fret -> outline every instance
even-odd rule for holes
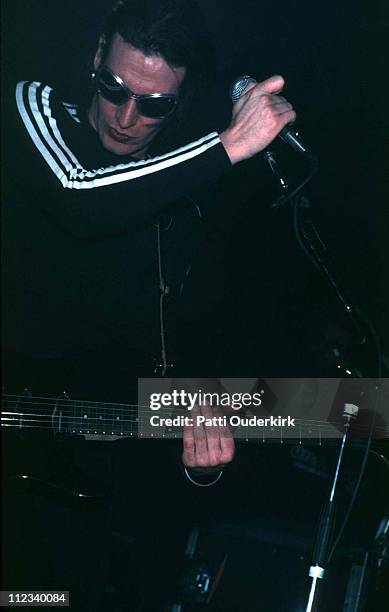
[[[77,423],[75,423],[75,427],[79,434],[87,434],[90,430],[90,402],[82,401],[78,408]]]
[[[19,412],[20,410],[18,427],[20,431],[23,427],[23,421],[24,413],[27,411],[23,410],[23,406],[25,402],[25,399],[29,397],[30,393],[27,388],[26,390],[25,388],[24,395],[20,396],[17,402],[17,409]]]
[[[62,433],[64,425],[64,415],[63,404],[69,400],[69,396],[66,392],[62,392],[64,393],[58,397],[54,405],[54,408],[51,419],[53,431],[60,434]]]
[[[73,410],[73,419],[71,420],[69,420],[69,426],[72,433],[76,433],[75,428],[76,409],[76,401],[72,402]]]
[[[87,433],[89,430],[89,414],[90,402],[84,402],[83,408],[82,412],[80,416],[80,424],[83,433]]]
[[[74,414],[73,429],[73,433],[78,434],[82,434],[82,429],[80,429],[82,422],[82,416],[84,412],[83,404],[84,402],[83,401],[79,401],[77,406],[76,404]]]
[[[97,409],[95,402],[90,404],[89,412],[90,414],[89,431],[91,431],[91,432],[95,430],[95,425]]]
[[[96,421],[96,429],[99,429],[99,433],[103,433],[104,423],[104,419],[103,414],[99,414]],[[105,405],[103,404],[102,404],[103,406]]]
[[[110,422],[111,431],[112,435],[120,433],[121,427],[120,417],[119,412],[119,404],[115,404],[111,406],[110,413],[111,413]]]

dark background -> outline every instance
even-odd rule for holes
[[[200,0],[215,39],[219,70],[215,90],[202,111],[203,124],[220,130],[229,122],[228,86],[238,74],[250,74],[261,80],[274,73],[281,73],[286,79],[285,94],[297,110],[300,132],[320,158],[320,170],[308,189],[315,220],[334,257],[343,285],[351,296],[366,312],[383,338],[388,338],[387,277],[388,178],[385,168],[388,155],[387,80],[388,34],[389,18],[384,2],[336,1],[261,3],[255,0],[243,0],[239,2]],[[258,158],[237,168],[218,194],[232,213],[230,256],[226,255],[226,267],[231,267],[235,285],[236,309],[243,313],[240,331],[244,335],[257,324],[258,304],[262,305],[261,318],[272,318],[275,329],[281,320],[288,330],[293,318],[298,333],[305,334],[301,321],[305,320],[312,301],[320,319],[327,298],[317,287],[315,276],[299,251],[293,236],[290,211],[270,214],[270,204],[275,193],[271,178],[265,176],[262,158]],[[70,82],[84,60],[94,50],[100,27],[100,17],[111,3],[103,0],[77,2],[8,0],[3,3],[3,57],[5,80],[29,79],[46,80],[51,84]],[[297,164],[294,155],[283,144],[277,145],[286,173]],[[260,342],[264,326],[259,324],[252,343]]]

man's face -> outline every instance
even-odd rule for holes
[[[150,144],[162,127],[163,119],[148,118],[138,113],[136,100],[131,99],[119,106],[114,105],[97,92],[93,98],[89,113],[89,121],[98,134],[103,146],[108,150],[118,155],[131,155],[136,158],[143,158]],[[185,68],[176,68],[169,65],[160,56],[147,56],[127,43],[119,34],[114,34],[104,65],[121,78],[130,91],[136,94],[162,93],[177,94],[185,75]],[[99,47],[95,59],[95,69],[99,68],[101,61],[101,48]]]

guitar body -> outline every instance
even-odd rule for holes
[[[76,500],[80,503],[101,503],[109,498],[111,485],[110,478],[110,461],[109,450],[105,445],[91,442],[85,448],[85,440],[81,437],[68,437],[64,435],[54,435],[50,432],[36,430],[23,433],[12,431],[2,431],[3,461],[3,490],[7,493],[31,493],[58,499],[69,504],[71,499]]]
[[[1,423],[4,440],[5,485],[35,487],[43,492],[73,497],[80,500],[99,501],[109,494],[111,485],[110,471],[111,449],[101,441],[121,440],[124,444],[129,437],[128,455],[130,464],[139,465],[138,472],[153,457],[157,465],[167,455],[168,437],[175,445],[175,463],[180,453],[181,428],[164,428],[164,439],[158,440],[147,435],[144,425],[148,422],[151,413],[147,405],[139,406],[135,404],[74,400],[63,394],[58,397],[32,396],[28,391],[21,395],[3,394]],[[282,427],[234,427],[236,415],[231,416],[231,429],[237,441],[259,443],[286,444],[337,445],[343,433],[344,421],[342,414],[345,403],[363,406],[357,420],[358,427],[351,429],[352,437],[360,439],[360,445],[364,447],[363,439],[370,433],[375,437],[387,437],[388,431],[384,415],[367,409],[370,404],[375,408],[376,384],[374,380],[312,379],[264,379],[261,384],[265,399],[263,415],[243,415],[242,421],[275,415],[299,415],[305,418],[295,418],[297,426],[293,428],[293,437],[286,434]],[[382,379],[380,397],[388,387]],[[228,379],[220,379],[228,386]]]
[[[105,409],[112,404],[83,402],[82,397],[112,400],[135,394],[137,385],[120,372],[114,376],[107,366],[108,358],[98,366],[96,356],[90,356],[90,369],[96,368],[95,376],[88,376],[75,359],[37,359],[7,351],[3,356],[2,430],[3,450],[3,481],[7,491],[29,492],[60,499],[65,503],[98,504],[110,497],[112,485],[111,465],[112,445],[100,442],[114,440],[121,436],[104,435],[105,427],[100,426],[100,418],[102,414],[110,416]],[[90,408],[96,427],[88,434],[88,427],[83,427],[83,433],[79,432],[79,424],[84,421],[83,405]],[[94,389],[85,389],[85,380],[95,381]],[[45,397],[37,395],[43,392]],[[88,361],[82,358],[84,364]]]

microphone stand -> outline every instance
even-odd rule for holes
[[[382,358],[379,338],[368,319],[363,319],[361,311],[354,308],[341,289],[327,263],[328,257],[325,252],[326,248],[312,221],[306,214],[305,225],[298,214],[303,210],[307,211],[310,207],[309,201],[301,192],[302,188],[309,182],[317,170],[318,160],[311,155],[308,160],[311,166],[308,176],[293,190],[289,191],[288,184],[274,158],[273,152],[264,156],[281,188],[281,194],[273,204],[273,208],[279,208],[289,202],[293,204],[294,224],[295,234],[299,245],[318,271],[324,276],[335,294],[344,314],[351,323],[357,335],[357,342],[361,345],[366,343],[367,337],[357,317],[358,313],[365,324],[367,323],[375,344],[377,355],[377,374],[380,379],[382,375]],[[309,576],[312,580],[310,591],[306,608],[306,612],[311,612],[316,601],[318,581],[325,577],[326,565],[329,560],[329,547],[331,532],[334,520],[335,502],[335,495],[344,458],[344,453],[349,434],[351,420],[356,418],[360,407],[345,402],[343,413],[343,417],[345,421],[344,432],[330,491],[321,516],[314,550],[312,563],[309,569]],[[347,378],[364,376],[359,370],[338,363],[337,367]],[[365,467],[371,443],[372,429],[367,440],[363,465]],[[333,353],[338,357],[342,356],[337,349]],[[308,247],[303,243],[302,236],[306,241]]]

